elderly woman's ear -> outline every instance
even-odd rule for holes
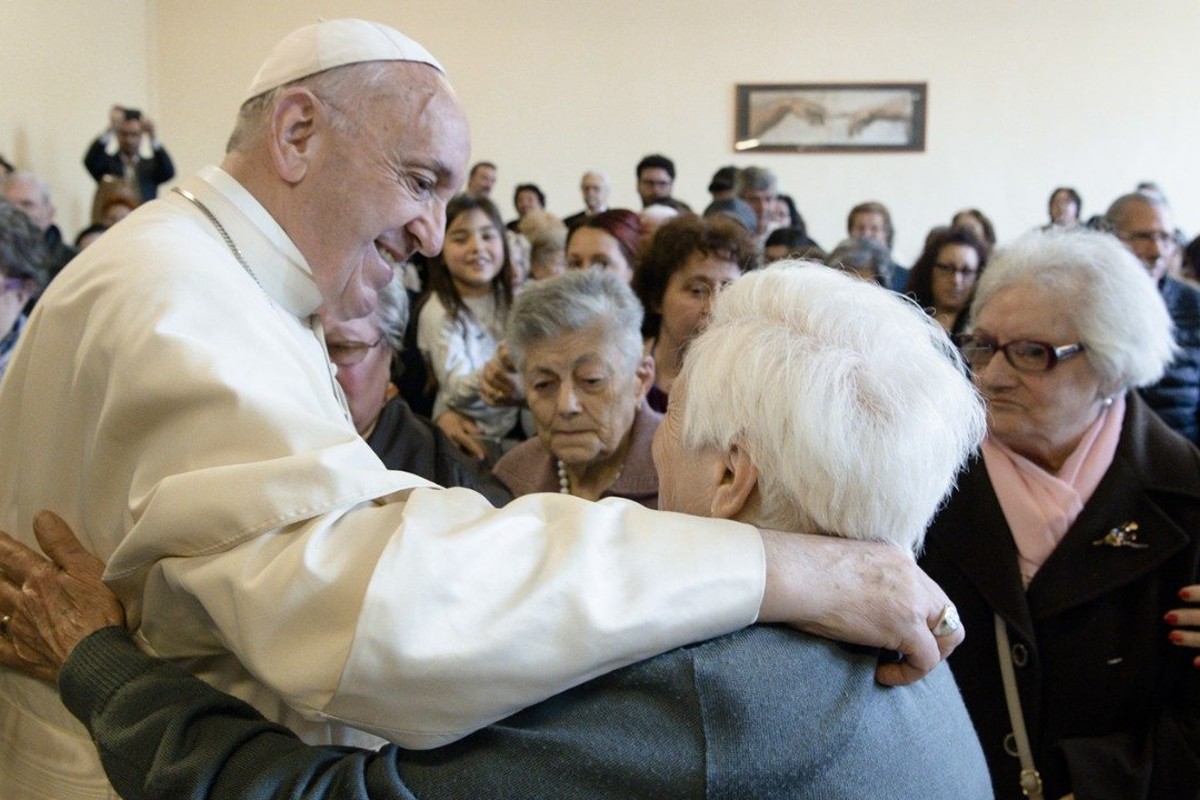
[[[718,474],[714,476],[716,487],[712,495],[710,516],[723,519],[740,519],[748,521],[757,497],[756,492],[758,477],[757,468],[744,447],[735,441],[717,462]]]
[[[648,354],[642,357],[635,372],[638,379],[638,398],[640,399],[646,396],[653,384],[656,372],[654,357]]]

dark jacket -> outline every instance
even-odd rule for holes
[[[175,175],[175,167],[166,149],[160,146],[153,149],[151,158],[140,158],[135,167],[138,188],[142,202],[155,199],[159,185],[172,179]],[[83,163],[94,179],[99,182],[106,174],[124,179],[124,165],[119,154],[108,154],[103,137],[98,137],[92,143],[85,154]]]
[[[1196,444],[1200,444],[1200,289],[1168,276],[1160,283],[1160,291],[1175,327],[1175,339],[1181,350],[1158,383],[1140,391],[1143,397],[1168,425]]]
[[[1000,672],[993,611],[1006,621],[1021,700],[1036,764],[1046,784],[1046,798],[1058,798],[1073,790],[1077,799],[1104,798],[1177,800],[1200,797],[1200,671],[1190,665],[1194,652],[1169,644],[1163,614],[1181,605],[1176,592],[1200,579],[1200,452],[1165,426],[1136,396],[1131,393],[1114,461],[1070,530],[1023,592],[1014,542],[981,459],[974,462],[929,531],[921,564],[955,602],[969,635],[949,658],[988,759],[998,798],[1020,798],[1017,758],[1005,753],[1004,740],[1011,730]],[[1135,522],[1139,547],[1115,547],[1102,543],[1108,531]]]
[[[445,487],[466,487],[482,493],[495,507],[501,507],[513,498],[511,493],[481,465],[477,465],[463,453],[430,421],[413,413],[401,397],[394,397],[384,406],[374,429],[365,440],[388,469],[404,471],[417,475]]]

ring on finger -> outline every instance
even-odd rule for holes
[[[943,609],[936,624],[932,629],[932,632],[935,637],[944,637],[952,634],[961,628],[961,620],[956,608],[953,604],[946,604]]]
[[[7,638],[9,634],[9,625],[12,619],[11,615],[5,614],[0,617],[0,636]]]

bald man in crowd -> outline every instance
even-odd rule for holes
[[[576,227],[590,217],[607,210],[610,191],[610,183],[608,177],[602,173],[595,171],[588,171],[582,176],[580,188],[585,207],[584,209],[565,218],[563,222],[570,229]]]

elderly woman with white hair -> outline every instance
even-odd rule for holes
[[[516,497],[536,492],[562,492],[593,500],[605,497],[623,497],[656,508],[658,483],[650,451],[652,438],[661,418],[645,401],[654,373],[652,360],[644,355],[640,331],[643,309],[626,282],[618,274],[593,268],[573,271],[529,285],[515,300],[506,331],[507,350],[521,375],[530,411],[535,419],[537,435],[509,451],[496,464],[493,473]]]
[[[962,348],[988,406],[988,435],[981,452],[930,529],[922,564],[949,594],[971,634],[950,660],[987,756],[998,798],[1018,798],[1039,786],[1045,797],[1179,798],[1200,796],[1200,678],[1186,650],[1172,645],[1164,618],[1178,604],[1178,589],[1197,582],[1200,551],[1200,452],[1162,423],[1133,389],[1156,382],[1174,353],[1170,318],[1155,286],[1135,258],[1115,239],[1100,233],[1034,232],[997,252],[979,282]]]
[[[417,752],[387,746],[377,752],[312,747],[190,675],[139,652],[120,630],[107,628],[79,643],[58,680],[67,705],[92,731],[115,787],[130,800],[148,797],[238,798],[247,796],[366,797],[507,797],[606,800],[633,798],[909,798],[981,800],[992,796],[985,762],[951,673],[944,665],[914,685],[886,688],[874,681],[878,653],[774,626],[758,625],[714,640],[687,646],[595,679],[442,749]],[[920,309],[891,292],[821,267],[787,262],[747,276],[722,294],[708,329],[695,341],[654,444],[664,507],[812,533],[882,540],[913,550],[960,467],[985,432],[983,410],[947,337]],[[12,631],[38,654],[24,611],[14,609]],[[6,568],[15,570],[13,543],[0,536]],[[538,632],[530,631],[531,668],[537,668]]]

